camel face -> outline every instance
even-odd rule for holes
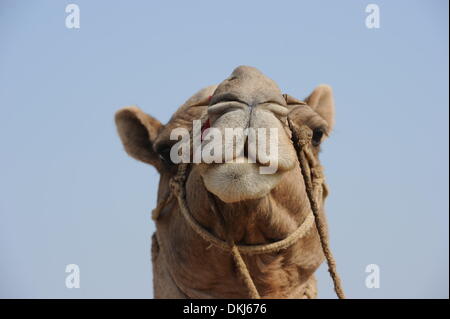
[[[229,203],[264,197],[280,182],[284,173],[294,168],[297,160],[295,151],[291,142],[287,119],[290,110],[278,86],[270,79],[253,67],[242,66],[235,69],[229,78],[224,81],[218,86],[213,95],[207,111],[211,127],[217,129],[224,138],[208,141],[204,144],[221,143],[223,157],[221,163],[211,164],[201,164],[201,174],[207,189],[225,202]],[[235,129],[234,139],[226,139],[227,130]],[[227,157],[227,152],[232,155]]]
[[[212,86],[199,91],[178,109],[167,124],[163,125],[156,119],[144,113],[136,107],[127,107],[116,113],[116,122],[120,136],[127,152],[137,159],[155,166],[161,173],[173,171],[174,167],[171,163],[170,154],[171,148],[176,142],[169,137],[174,129],[182,127],[192,132],[193,121],[207,117],[212,130],[219,133],[219,138],[209,138],[208,133],[202,143],[202,148],[221,149],[220,162],[201,163],[194,166],[192,173],[200,175],[207,190],[214,194],[223,201],[229,203],[264,197],[283,180],[283,175],[294,170],[297,162],[296,154],[291,141],[291,134],[287,122],[288,117],[296,123],[309,126],[314,132],[314,142],[317,149],[323,138],[327,136],[333,125],[334,108],[331,90],[328,86],[320,86],[307,98],[305,103],[283,94],[275,82],[253,67],[241,66],[234,70],[230,76],[217,86]],[[232,139],[226,138],[231,129]]]

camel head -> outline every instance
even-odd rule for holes
[[[196,235],[177,211],[181,211],[179,202],[169,200],[173,194],[170,181],[184,166],[178,164],[190,162],[185,181],[185,202],[194,219],[216,237],[247,245],[270,243],[285,238],[304,223],[311,210],[291,131],[295,125],[313,134],[308,150],[317,159],[321,142],[328,136],[333,126],[334,106],[331,88],[324,85],[317,87],[303,102],[281,92],[276,83],[251,66],[240,66],[220,84],[200,90],[177,110],[165,125],[133,106],[121,109],[115,114],[118,132],[127,153],[136,159],[154,166],[160,173],[156,219],[157,230],[153,239],[152,252],[155,298],[210,298],[232,298],[248,296],[230,263],[230,255],[209,247],[209,243]],[[295,297],[314,296],[315,282],[313,274],[322,262],[324,257],[317,232],[311,231],[282,253],[245,256],[245,261],[260,295],[264,297]],[[320,211],[323,216],[323,201],[326,195],[324,184],[320,184],[324,191],[318,193]]]
[[[334,106],[331,88],[325,85],[317,87],[304,102],[282,93],[275,82],[253,67],[241,66],[234,70],[230,76],[217,86],[212,86],[199,91],[178,109],[167,124],[163,125],[156,119],[144,113],[136,107],[128,107],[118,111],[116,115],[116,122],[121,139],[128,154],[139,160],[152,165],[164,176],[174,175],[176,164],[172,156],[179,151],[173,149],[176,144],[188,144],[190,154],[187,158],[195,163],[191,173],[200,176],[206,189],[226,203],[230,203],[261,198],[265,196],[284,180],[283,176],[290,172],[298,175],[297,181],[303,180],[298,169],[297,156],[291,140],[291,134],[288,124],[288,118],[298,125],[306,125],[313,131],[313,145],[317,153],[323,140],[333,128]],[[195,161],[193,140],[200,138],[201,148],[208,158]],[[181,141],[171,138],[175,129],[184,128],[189,131],[191,139]],[[202,130],[198,130],[203,137],[195,136],[193,120],[201,120]],[[205,132],[205,124],[209,127]]]

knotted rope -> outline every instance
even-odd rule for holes
[[[225,241],[213,235],[195,220],[190,212],[186,201],[185,184],[187,176],[188,164],[183,163],[178,165],[178,172],[171,180],[169,184],[171,191],[157,206],[152,213],[153,220],[158,219],[161,211],[174,197],[177,199],[180,211],[189,226],[202,238],[211,245],[231,253],[239,273],[252,299],[259,299],[260,295],[256,287],[248,269],[243,259],[242,254],[252,255],[275,252],[288,248],[308,233],[315,222],[324,254],[326,258],[330,274],[332,278],[337,296],[341,299],[345,298],[340,279],[336,270],[336,263],[331,252],[325,226],[319,213],[317,199],[321,198],[325,185],[321,167],[315,159],[309,146],[311,142],[312,134],[311,130],[305,126],[298,128],[289,121],[292,132],[294,146],[297,153],[302,174],[304,178],[306,190],[312,213],[310,213],[296,230],[284,239],[273,243],[252,245],[235,245],[230,232],[226,232],[227,240]],[[209,204],[214,213],[220,217],[215,202],[208,193]],[[311,297],[316,293],[308,286],[304,297]]]

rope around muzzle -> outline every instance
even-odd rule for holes
[[[230,232],[225,232],[227,235],[227,240],[225,241],[213,235],[195,220],[189,210],[186,200],[185,184],[187,176],[188,164],[183,163],[178,165],[178,172],[171,180],[169,184],[171,191],[157,206],[152,213],[152,219],[157,220],[163,207],[167,205],[170,201],[176,198],[182,215],[190,227],[202,238],[211,245],[216,247],[224,251],[230,252],[232,256],[242,280],[247,288],[250,298],[255,299],[260,299],[260,295],[256,287],[248,269],[242,257],[242,254],[252,255],[275,252],[288,248],[309,232],[315,222],[322,248],[328,264],[328,269],[333,281],[336,294],[341,299],[345,298],[340,279],[336,269],[336,263],[331,252],[324,222],[319,214],[319,207],[317,203],[317,198],[321,196],[324,185],[324,181],[321,167],[315,159],[308,146],[311,142],[312,133],[310,129],[303,126],[298,128],[289,121],[289,125],[292,131],[293,139],[293,143],[297,153],[302,174],[304,178],[306,190],[312,213],[308,214],[304,221],[296,230],[283,240],[267,244],[247,245],[236,245],[233,240]],[[218,215],[217,207],[214,201],[208,196],[209,203],[214,213]]]
[[[250,299],[260,299],[259,293],[244,261],[241,254],[253,255],[257,254],[270,253],[288,248],[306,234],[311,228],[314,223],[314,215],[308,214],[303,223],[294,232],[284,239],[280,241],[268,244],[246,245],[236,245],[231,237],[231,233],[227,232],[228,235],[227,242],[213,235],[197,222],[191,214],[187,205],[184,186],[187,174],[186,173],[188,166],[187,164],[180,164],[177,175],[171,180],[170,185],[171,190],[178,202],[181,213],[187,223],[199,236],[212,245],[224,251],[231,252],[234,261],[241,277],[248,291]],[[215,214],[219,213],[215,204],[210,198],[209,200],[211,208]],[[160,204],[154,211],[160,212]],[[167,198],[162,203],[167,202]]]

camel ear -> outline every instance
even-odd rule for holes
[[[160,130],[163,126],[158,120],[145,113],[137,107],[132,106],[130,107],[126,107],[118,111],[115,115],[115,121],[119,136],[127,153],[134,158],[140,161],[153,165],[159,170],[161,167],[161,161],[158,154],[153,150],[153,144]]]
[[[329,85],[319,85],[309,96],[305,101],[310,107],[326,121],[328,125],[329,131],[331,131],[334,125],[335,110],[332,89]]]
[[[307,104],[303,101],[296,99],[298,98],[293,97],[288,94],[283,94],[284,100],[285,98],[286,105],[290,106],[295,105],[304,105]]]

